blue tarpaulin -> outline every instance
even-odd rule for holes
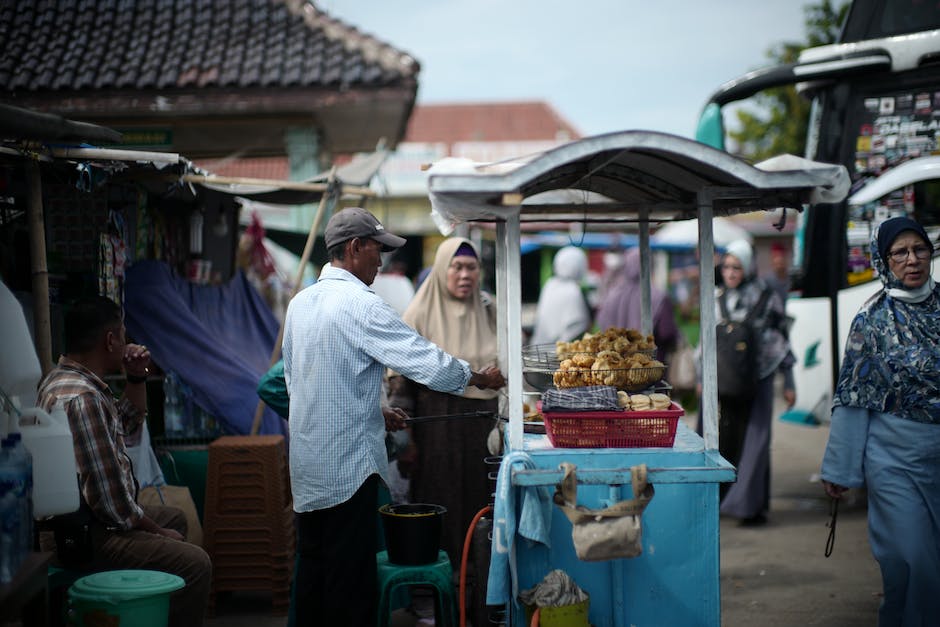
[[[166,370],[175,372],[192,388],[193,402],[219,420],[226,434],[249,434],[259,399],[256,390],[259,380],[268,369],[271,352],[279,330],[278,320],[241,271],[237,272],[228,284],[216,286],[194,284],[174,274],[165,263],[157,261],[140,261],[129,267],[125,287],[125,322],[128,333],[136,341],[147,346],[157,364]],[[287,423],[266,407],[259,433],[287,435]]]

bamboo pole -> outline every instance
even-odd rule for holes
[[[317,232],[329,199],[329,187],[335,180],[336,166],[333,166],[329,174],[323,195],[322,195],[314,218],[312,222],[291,290],[291,298],[298,292],[302,283],[305,268],[313,249]],[[269,362],[269,368],[273,366],[280,357],[285,323],[281,322],[278,334]],[[265,405],[264,400],[259,400],[251,427],[251,435],[256,435],[259,431]]]
[[[31,272],[31,279],[33,298],[33,313],[35,345],[43,376],[53,368],[51,333],[48,276],[46,257],[45,232],[43,210],[41,176],[40,167],[37,161],[27,158],[24,163],[29,187],[28,221],[30,242]]]

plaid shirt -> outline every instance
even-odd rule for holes
[[[138,485],[133,473],[132,463],[126,451],[124,437],[139,428],[145,415],[127,399],[116,400],[107,384],[81,364],[61,356],[57,367],[44,378],[39,388],[39,405],[48,412],[59,402],[63,403],[71,428],[82,496],[98,520],[107,527],[127,530],[135,527],[144,512],[136,501]]]

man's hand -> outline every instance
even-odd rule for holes
[[[479,372],[472,373],[467,385],[472,385],[482,389],[489,389],[498,390],[505,386],[506,382],[505,378],[497,366],[490,366]]]
[[[787,406],[787,409],[791,409],[794,405],[796,400],[796,393],[794,389],[790,388],[791,389],[783,389],[783,396]]]
[[[404,421],[408,416],[406,412],[400,408],[396,407],[382,407],[382,411],[385,422],[386,430],[390,432],[398,431],[405,428],[408,424]]]
[[[149,365],[151,360],[151,356],[146,346],[135,344],[126,344],[123,357],[123,362],[126,375],[139,378],[146,377],[149,373]]]

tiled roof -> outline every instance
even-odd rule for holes
[[[380,87],[415,81],[420,66],[412,57],[323,13],[307,0],[4,0],[0,5],[0,92],[36,93],[99,90],[168,90],[212,87],[227,88],[318,87]]]
[[[504,102],[437,105],[418,105],[414,107],[404,142],[454,144],[466,141],[501,142],[556,141],[563,142],[577,139],[582,136],[546,102]],[[248,158],[242,157],[236,159],[210,160],[198,161],[197,165],[217,175],[280,179],[289,179],[289,166],[287,157],[268,157]],[[333,162],[338,164],[347,159],[349,155],[338,155]]]
[[[202,160],[195,161],[195,165],[216,175],[231,177],[245,177],[278,180],[290,180],[290,168],[288,158],[280,156],[271,157],[242,157],[234,159]]]
[[[570,141],[581,137],[580,133],[546,102],[534,101],[530,102],[501,102],[450,104],[428,104],[416,106],[409,122],[404,141],[413,142],[440,142],[450,144],[461,142],[513,142],[547,140]]]

